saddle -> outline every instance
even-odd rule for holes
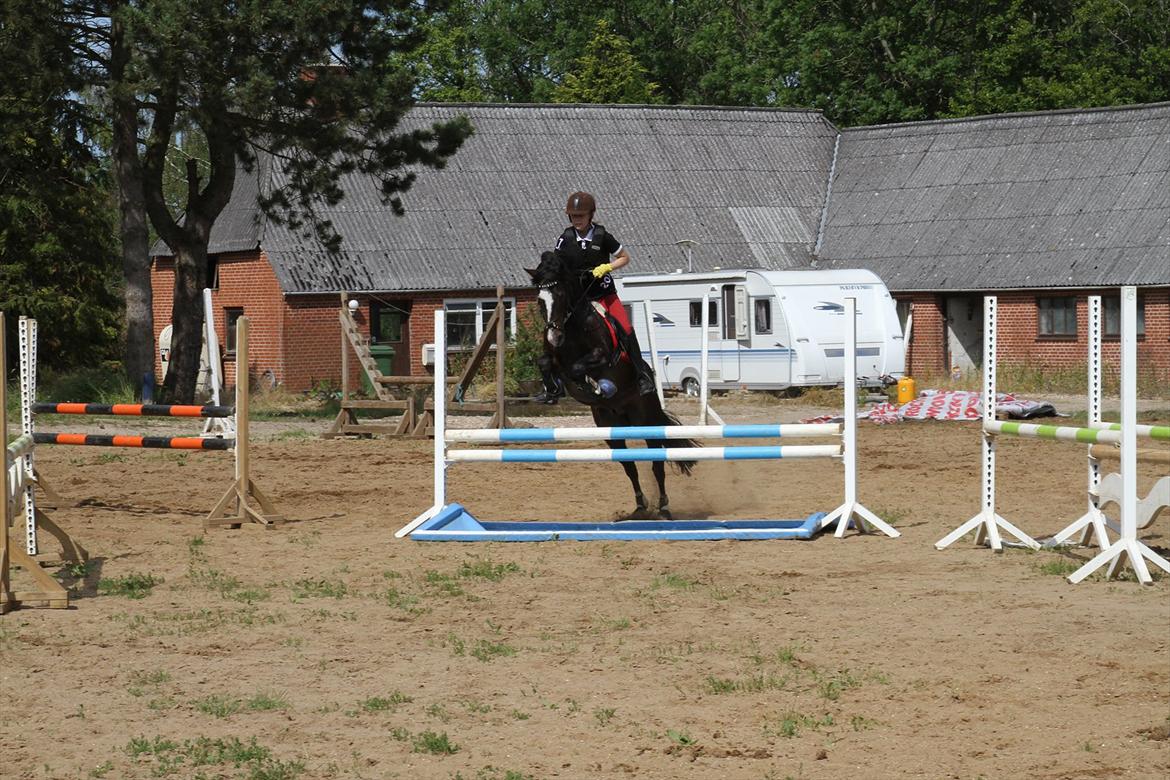
[[[622,336],[622,331],[620,326],[599,301],[591,301],[590,303],[596,313],[607,328],[611,345],[610,366],[614,366],[623,358],[629,363],[630,358],[625,346],[625,340]]]

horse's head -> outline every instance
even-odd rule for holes
[[[540,263],[536,269],[526,269],[531,277],[534,285],[538,288],[538,298],[546,325],[546,340],[554,348],[560,347],[565,338],[565,325],[571,315],[574,306],[581,296],[581,284],[577,274],[562,255],[554,251],[547,251],[542,254]]]

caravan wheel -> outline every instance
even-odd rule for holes
[[[688,396],[693,397],[698,397],[700,393],[700,386],[698,380],[692,377],[686,377],[681,383],[683,392]]]

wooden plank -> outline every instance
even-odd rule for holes
[[[393,376],[380,376],[377,381],[381,384],[386,385],[421,385],[430,386],[434,384],[434,378],[430,376],[416,375],[407,376],[401,375]],[[446,377],[446,384],[453,385],[457,383],[457,379],[453,377]]]
[[[340,407],[344,410],[360,409],[373,410],[401,411],[407,409],[410,402],[406,400],[393,400],[389,401],[379,400],[351,400],[343,403]]]

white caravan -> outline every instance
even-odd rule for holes
[[[843,380],[843,306],[845,297],[857,298],[857,375],[862,384],[876,387],[902,376],[905,369],[905,344],[894,301],[880,278],[868,270],[721,270],[712,272],[622,276],[618,279],[619,293],[630,312],[643,352],[650,361],[644,301],[650,301],[655,325],[654,333],[659,361],[655,368],[664,387],[697,395],[700,385],[702,298],[708,294],[708,386],[712,389],[740,389],[778,390],[795,387],[839,385]]]

